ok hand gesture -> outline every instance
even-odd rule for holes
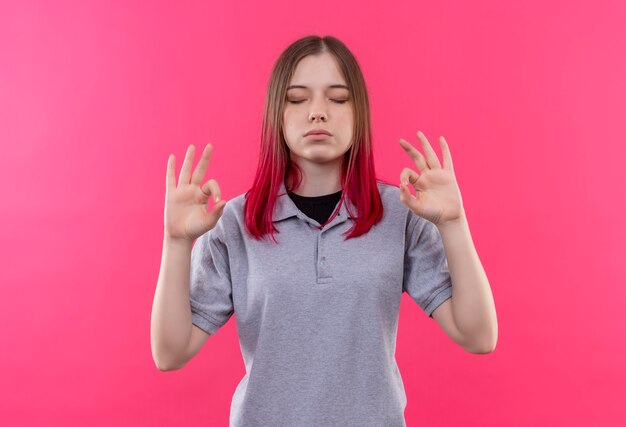
[[[201,185],[208,165],[212,150],[212,144],[208,143],[204,150],[195,171],[191,174],[195,148],[193,144],[189,146],[182,166],[177,187],[175,177],[175,155],[170,155],[168,159],[166,179],[165,222],[165,235],[170,238],[183,239],[193,242],[197,238],[214,227],[222,214],[226,201],[221,200],[221,192],[217,182],[213,179],[209,179],[205,184]],[[215,203],[210,212],[207,208],[209,196],[213,196]]]
[[[413,160],[420,173],[419,174],[409,168],[404,168],[400,175],[401,186],[400,199],[407,206],[417,215],[423,217],[438,226],[459,219],[464,213],[461,194],[455,178],[452,161],[448,145],[442,135],[439,139],[443,155],[443,168],[434,150],[422,132],[418,130],[417,135],[426,155],[423,155],[407,141],[401,138],[400,144]],[[409,182],[416,191],[416,196],[412,195],[408,188]]]

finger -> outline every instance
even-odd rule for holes
[[[175,157],[172,153],[168,158],[167,168],[166,173],[166,192],[172,191],[176,188],[175,171]]]
[[[212,150],[212,144],[208,143],[205,147],[202,154],[198,164],[192,176],[191,183],[193,184],[200,185],[205,176],[208,164],[211,156]]]
[[[185,158],[182,166],[178,185],[185,184],[189,184],[195,149],[194,145],[190,145],[187,150]]]
[[[406,205],[414,212],[419,212],[419,203],[416,197],[411,194],[407,186],[403,185],[400,188],[400,200]]]
[[[427,163],[431,169],[437,168],[441,168],[441,165],[437,156],[434,150],[423,133],[418,130],[417,135],[424,150]]]
[[[226,204],[226,200],[220,200],[220,202],[215,204],[214,208],[210,211],[206,217],[206,229],[210,229],[214,228],[222,214]]]
[[[202,189],[203,193],[204,193],[208,196],[213,196],[215,202],[217,203],[222,198],[221,195],[221,190],[216,180],[212,179],[210,179],[203,185]]]
[[[413,188],[416,188],[415,183],[416,185],[416,183],[420,177],[415,171],[409,168],[405,168],[401,171],[400,178],[400,182],[403,184],[409,184],[413,186]]]
[[[444,169],[447,169],[454,170],[453,165],[452,159],[448,144],[444,137],[440,135],[440,143],[444,161]]]
[[[420,174],[425,170],[429,169],[428,165],[423,155],[411,144],[407,141],[401,138],[400,138],[399,142],[403,149],[407,152],[414,162],[416,166],[420,172]]]

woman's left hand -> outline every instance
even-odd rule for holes
[[[425,157],[407,141],[401,138],[399,142],[412,159],[419,170],[419,175],[413,170],[405,167],[400,174],[400,200],[416,214],[430,221],[438,226],[460,219],[464,214],[464,210],[460,190],[457,184],[453,168],[453,164],[448,145],[443,136],[439,137],[440,145],[442,150],[444,163],[442,167],[434,150],[422,132],[418,130],[417,134],[425,153]],[[416,191],[416,196],[412,195],[408,188],[409,182]]]

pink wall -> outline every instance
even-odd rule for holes
[[[150,354],[150,315],[161,255],[166,162],[170,152],[177,156],[177,175],[188,144],[215,144],[208,176],[217,179],[227,200],[247,190],[255,170],[265,86],[275,57],[292,41],[308,33],[337,35],[354,51],[362,66],[370,89],[378,173],[396,183],[402,167],[413,166],[397,142],[401,136],[419,146],[415,131],[421,129],[441,153],[436,137],[443,134],[449,143],[474,241],[494,292],[499,322],[499,342],[494,353],[476,356],[461,349],[404,294],[396,354],[408,396],[406,419],[409,426],[625,425],[626,421],[625,233],[624,162],[626,135],[626,2],[620,1],[408,2],[402,4],[324,1],[297,5],[286,2],[179,2],[2,2],[0,9],[0,169],[2,255],[0,308],[1,342],[0,420],[6,425],[227,425],[231,396],[244,371],[233,317],[182,371],[158,372]]]

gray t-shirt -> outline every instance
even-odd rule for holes
[[[397,324],[402,292],[406,292],[428,316],[442,303],[452,296],[451,280],[439,231],[433,223],[414,214],[399,199],[399,187],[377,182],[384,209],[383,219],[363,236],[345,241],[341,234],[355,224],[344,203],[336,217],[321,230],[317,229],[320,224],[299,211],[282,184],[273,215],[279,245],[267,240],[259,241],[246,235],[244,217],[244,193],[229,200],[220,219],[214,228],[198,238],[192,250],[190,277],[190,301],[193,324],[212,335],[234,314],[246,373],[234,391],[230,411],[230,427],[251,426],[405,426],[404,411],[407,402],[404,387],[395,358]],[[356,207],[347,200],[353,214],[357,214]]]

